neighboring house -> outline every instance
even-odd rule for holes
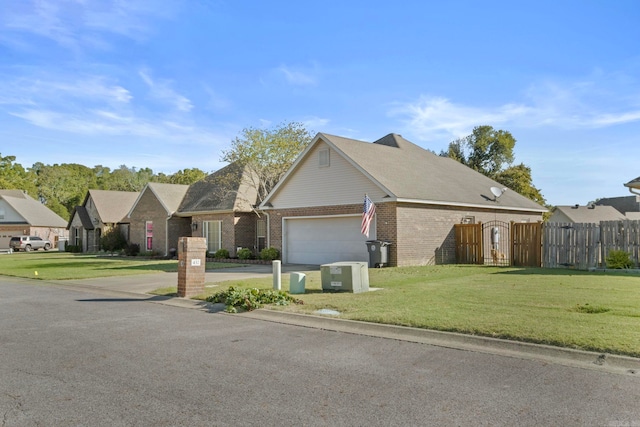
[[[369,257],[366,241],[376,239],[388,242],[389,265],[419,265],[455,262],[454,224],[486,222],[494,220],[524,222],[540,222],[546,208],[512,191],[505,191],[498,200],[491,192],[491,187],[504,187],[498,183],[452,159],[439,156],[408,141],[396,134],[390,134],[372,143],[319,133],[296,160],[282,179],[260,206],[269,217],[270,245],[280,249],[284,263],[321,264],[338,261],[367,261]],[[361,233],[363,202],[366,193],[375,204],[376,211],[368,238]]]
[[[83,204],[75,207],[67,227],[69,231],[70,244],[80,246],[83,252],[95,252],[100,250],[100,238],[103,233],[114,227],[118,227],[128,241],[129,237],[129,220],[127,216],[138,196],[138,192],[95,190],[89,190],[86,195]]]
[[[240,167],[236,164],[231,164],[193,184],[189,187],[176,215],[180,217],[190,218],[191,228],[191,236],[205,237],[207,241],[207,251],[213,253],[220,249],[225,249],[229,251],[230,256],[235,256],[238,248],[249,248],[257,255],[266,245],[266,221],[264,217],[259,215],[255,208],[257,201],[257,190],[249,173],[248,169]]]
[[[598,200],[595,204],[597,205],[610,206],[614,207],[617,211],[626,215],[627,213],[640,212],[640,192],[638,195],[626,196],[621,197],[605,198]]]
[[[156,183],[148,183],[139,194],[127,216],[130,224],[129,239],[130,243],[140,245],[141,252],[153,252],[163,255],[169,255],[172,249],[176,251],[179,237],[191,235],[190,218],[178,217],[176,213],[189,187],[185,185]]]
[[[591,204],[587,206],[581,206],[577,205],[571,206],[557,206],[553,209],[552,213],[547,222],[564,223],[598,223],[602,221],[606,221],[625,220],[625,215],[611,206]]]
[[[623,185],[628,188],[631,193],[638,195],[640,195],[640,177],[638,177]]]
[[[21,190],[0,190],[0,248],[9,248],[10,237],[22,235],[32,235],[47,239],[52,242],[53,247],[57,247],[58,241],[67,238],[66,221],[41,203],[32,198]]]

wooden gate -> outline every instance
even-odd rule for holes
[[[466,224],[456,224],[454,228],[455,232],[456,254],[456,262],[460,264],[480,264],[502,266],[519,266],[538,267],[542,265],[542,223],[521,223],[497,221],[490,221],[486,223]]]
[[[454,224],[455,241],[456,263],[461,264],[482,264],[484,260],[483,254],[482,233],[482,223],[476,224]]]
[[[511,265],[522,267],[542,267],[542,223],[519,223],[511,222]]]

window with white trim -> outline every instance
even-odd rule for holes
[[[203,237],[205,237],[207,244],[207,251],[212,253],[215,252],[221,248],[222,232],[221,234],[222,221],[203,221]]]
[[[329,148],[326,149],[322,149],[318,151],[319,165],[321,167],[328,167],[330,164]]]

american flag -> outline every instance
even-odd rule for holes
[[[369,231],[371,222],[375,214],[375,206],[374,204],[367,195],[365,195],[364,202],[362,224],[361,229],[361,233],[369,237]]]

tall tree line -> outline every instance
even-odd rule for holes
[[[52,210],[65,219],[69,219],[74,208],[82,203],[86,194],[89,189],[96,189],[118,191],[140,191],[148,182],[154,182],[189,185],[203,178],[208,174],[198,168],[184,169],[170,175],[162,173],[155,174],[150,168],[144,168],[138,169],[124,165],[112,170],[108,167],[98,165],[91,168],[83,165],[72,163],[48,165],[38,162],[29,168],[25,168],[20,164],[15,162],[16,156],[3,156],[0,152],[0,189],[18,189],[24,191],[35,199],[39,200]]]

